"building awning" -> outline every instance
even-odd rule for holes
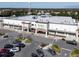
[[[44,29],[38,28],[37,31],[41,31],[46,32],[46,30]]]
[[[22,22],[22,24],[29,24],[31,23]]]

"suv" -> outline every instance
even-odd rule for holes
[[[66,41],[66,43],[74,45],[77,45],[77,43],[74,39],[73,41]]]

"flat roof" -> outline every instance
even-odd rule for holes
[[[6,19],[7,18],[7,19],[20,20],[27,21],[25,20],[30,21],[32,21],[45,22],[57,23],[66,24],[75,24],[75,19],[72,19],[72,17],[62,16],[57,16],[45,15],[40,15],[42,16],[38,15],[26,15],[28,16],[24,16],[14,17],[0,17],[0,19]]]

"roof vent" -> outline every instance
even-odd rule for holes
[[[37,16],[35,16],[31,18],[36,19],[37,19]]]

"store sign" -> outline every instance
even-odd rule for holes
[[[44,26],[45,25],[38,24],[38,28],[39,27],[43,28]]]
[[[46,29],[47,27],[47,25],[45,24],[38,24],[38,28],[41,28]]]

